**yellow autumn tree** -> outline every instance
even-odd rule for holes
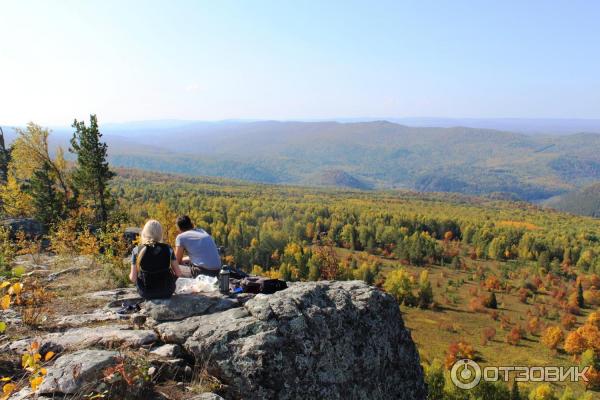
[[[59,147],[54,159],[51,158],[49,151],[48,138],[50,133],[48,129],[39,126],[30,122],[25,129],[16,129],[17,137],[13,143],[11,154],[11,161],[9,164],[9,169],[14,175],[17,181],[28,180],[33,176],[34,172],[41,169],[45,163],[50,167],[53,176],[61,190],[67,199],[70,197],[70,193],[65,176],[67,165],[64,155],[63,149]]]
[[[385,291],[389,293],[396,298],[397,302],[401,304],[405,301],[407,297],[412,297],[412,285],[411,278],[407,271],[401,267],[390,272],[387,276],[383,287]]]
[[[558,346],[564,339],[564,335],[562,329],[558,326],[551,326],[546,329],[543,334],[541,340],[543,344],[552,350],[556,350]]]
[[[175,224],[177,216],[176,212],[171,208],[167,202],[163,200],[158,203],[151,211],[151,216],[155,219],[161,222],[163,229],[163,241],[169,244],[174,245],[176,234],[176,226]]]
[[[10,171],[14,174],[15,178],[20,181],[30,179],[35,171],[40,169],[45,162],[50,161],[48,142],[49,131],[31,122],[30,122],[25,129],[16,128],[17,137],[13,142],[9,167]]]
[[[531,391],[528,398],[530,400],[556,400],[557,398],[554,392],[554,390],[549,384],[545,383],[538,386]]]
[[[595,311],[595,312],[590,313],[586,321],[586,324],[594,326],[598,328],[600,328],[600,313],[599,311]]]
[[[6,185],[0,185],[0,200],[5,214],[14,217],[22,217],[31,215],[33,209],[31,196],[24,192],[13,174],[9,174]]]

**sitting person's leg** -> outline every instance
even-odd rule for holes
[[[193,273],[192,272],[192,267],[188,265],[179,265],[179,270],[181,273],[180,277],[189,278],[194,277]]]
[[[181,273],[180,277],[189,278],[194,278],[200,275],[204,275],[212,277],[218,277],[220,270],[213,270],[202,267],[204,266],[188,265],[179,265],[179,269]]]
[[[218,277],[219,275],[220,270],[218,269],[212,270],[214,269],[208,269],[203,266],[193,265],[191,268],[191,274],[194,278],[195,277],[199,275],[203,275],[211,277]]]

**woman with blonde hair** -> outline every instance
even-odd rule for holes
[[[141,243],[133,250],[131,264],[131,268],[129,277],[132,282],[136,284],[140,296],[146,299],[152,299],[167,298],[171,297],[175,290],[175,281],[181,274],[173,249],[167,244],[163,242],[163,230],[161,224],[155,220],[149,220],[146,223],[140,235]]]

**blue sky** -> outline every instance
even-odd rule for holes
[[[284,119],[433,116],[440,117],[507,117],[600,118],[600,1],[268,1],[83,1],[52,1],[0,0],[0,122],[17,125],[31,120],[48,125],[67,125],[74,119],[97,113],[101,122],[164,119],[218,120],[231,118]]]

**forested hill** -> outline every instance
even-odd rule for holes
[[[407,188],[423,191],[444,191],[537,201],[572,191],[600,179],[600,134],[578,134],[557,136],[529,135],[492,130],[459,127],[447,128],[410,127],[384,121],[348,123],[328,122],[233,122],[195,123],[173,122],[101,126],[109,146],[111,163],[116,166],[180,173],[234,178],[258,182],[312,185],[329,185],[358,188]]]
[[[570,212],[576,214],[587,215],[600,218],[600,183],[596,183],[579,190],[568,193],[555,199],[553,199],[547,203],[550,206],[560,210]]]

